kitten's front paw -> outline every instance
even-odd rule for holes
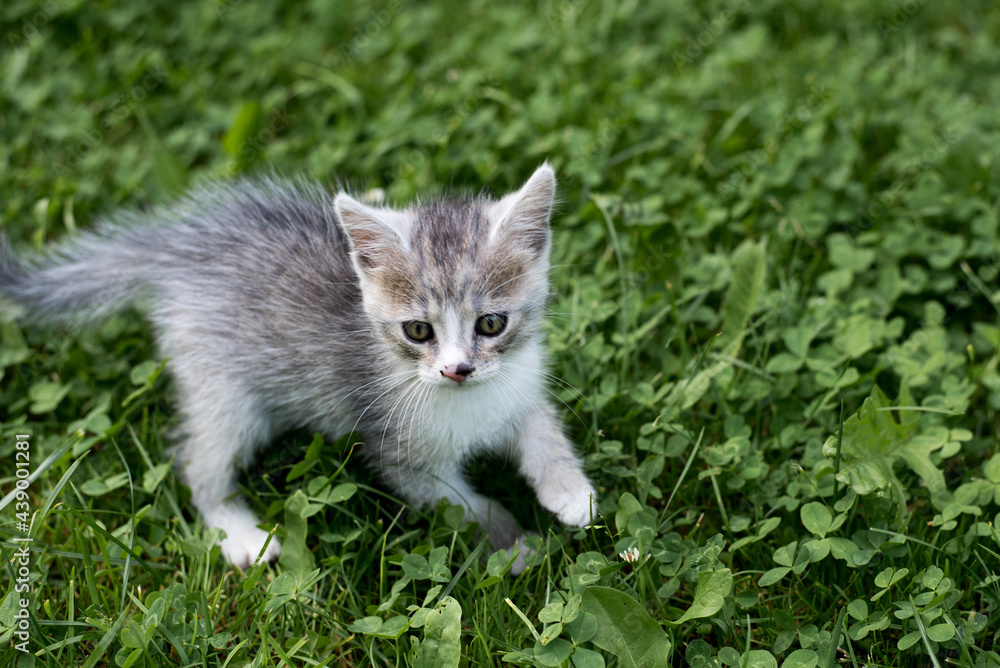
[[[561,511],[557,512],[557,516],[562,523],[571,527],[588,527],[598,522],[599,514],[599,509],[595,497],[595,493],[591,488],[586,498],[578,497],[564,509]]]
[[[256,561],[269,537],[270,533],[251,524],[251,526],[227,527],[227,537],[219,543],[223,557],[229,562],[245,571]],[[275,563],[280,556],[282,550],[277,537],[271,537],[261,558],[268,563]]]
[[[596,501],[596,492],[588,482],[584,480],[584,484],[573,486],[558,486],[554,489],[549,489],[539,493],[539,500],[542,505],[554,513],[563,524],[573,527],[586,527],[598,521],[599,511]]]

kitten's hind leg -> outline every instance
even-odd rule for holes
[[[269,562],[275,562],[281,553],[279,540],[257,526],[259,521],[238,494],[238,469],[248,463],[257,448],[271,437],[271,426],[264,415],[249,398],[235,394],[232,384],[212,383],[209,387],[186,399],[184,408],[185,420],[182,426],[185,437],[179,445],[177,462],[184,482],[191,488],[193,503],[201,514],[206,526],[221,528],[227,535],[220,543],[223,558],[244,570],[255,562],[263,549],[262,559]]]
[[[416,506],[432,506],[441,498],[447,499],[451,504],[465,508],[467,519],[477,522],[488,535],[490,543],[494,549],[517,549],[521,553],[510,570],[516,575],[524,570],[528,549],[523,545],[524,532],[514,517],[497,501],[476,492],[458,470],[436,474],[418,469],[386,466],[383,474],[387,483],[400,492],[405,499]]]

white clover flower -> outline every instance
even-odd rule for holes
[[[639,558],[639,552],[636,547],[632,547],[619,554],[620,558],[625,561],[631,563],[637,562]]]

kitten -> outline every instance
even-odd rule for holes
[[[175,461],[206,524],[226,531],[220,550],[229,561],[245,569],[261,555],[271,562],[281,554],[279,542],[257,527],[258,519],[236,495],[238,470],[281,431],[301,426],[335,439],[354,429],[364,436],[363,456],[390,488],[416,507],[447,498],[487,530],[494,548],[514,547],[524,535],[514,518],[497,502],[474,491],[463,474],[463,464],[480,452],[508,454],[535,490],[540,504],[569,526],[585,526],[598,515],[594,493],[547,397],[540,327],[548,293],[549,220],[556,188],[553,170],[544,163],[521,189],[498,200],[479,197],[436,199],[401,210],[369,206],[344,193],[332,195],[315,184],[264,179],[212,185],[151,214],[123,214],[77,237],[45,259],[22,262],[0,259],[0,295],[31,321],[83,325],[136,303],[147,304],[160,349],[175,380],[181,417]],[[523,554],[514,571],[524,569]]]

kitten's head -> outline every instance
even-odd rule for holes
[[[387,372],[412,369],[425,382],[457,388],[502,373],[504,357],[534,340],[545,306],[548,290],[549,219],[555,192],[554,171],[544,163],[521,189],[497,201],[480,197],[436,200],[404,210],[370,207],[342,193],[334,202],[340,224],[350,241],[352,261],[360,282],[364,309],[372,325],[373,334],[384,346],[388,360],[396,363]]]

